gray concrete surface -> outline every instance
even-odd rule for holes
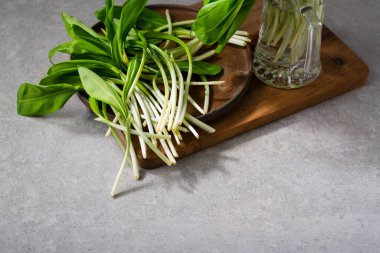
[[[143,182],[133,182],[130,170],[123,178],[120,187],[124,194],[114,201],[108,196],[123,155],[114,141],[103,138],[105,127],[93,121],[91,116],[76,98],[72,99],[63,110],[53,116],[42,118],[24,118],[16,115],[16,90],[22,82],[37,82],[49,67],[48,50],[66,38],[58,12],[65,10],[91,24],[95,21],[91,12],[102,4],[102,0],[90,1],[73,0],[55,1],[31,0],[0,0],[0,131],[0,252],[279,252],[380,252],[380,44],[379,17],[380,2],[373,0],[340,0],[328,1],[326,24],[334,31],[367,62],[372,70],[367,86],[339,97],[180,161],[177,167],[146,171]],[[189,3],[192,1],[171,1],[178,3]]]

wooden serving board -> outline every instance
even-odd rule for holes
[[[212,146],[251,130],[282,118],[362,86],[365,84],[369,74],[369,68],[355,53],[326,27],[324,27],[321,53],[322,65],[322,71],[320,76],[316,81],[309,85],[300,89],[292,90],[280,90],[264,84],[254,77],[252,78],[250,87],[245,95],[236,105],[237,110],[232,110],[227,116],[220,118],[209,124],[217,130],[214,134],[200,133],[200,138],[196,139],[190,135],[184,137],[184,142],[176,148],[181,158],[192,154]],[[260,18],[262,5],[262,1],[257,1],[248,19],[242,28],[252,34],[252,41],[256,42],[258,37]],[[150,169],[156,168],[162,166],[163,162],[155,156],[150,155],[146,160],[141,160],[141,154],[138,154],[140,160],[140,164],[143,168]],[[199,8],[201,3],[192,6]],[[251,48],[254,49],[254,43]]]

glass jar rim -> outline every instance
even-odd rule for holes
[[[325,4],[325,0],[310,0],[306,3],[301,6],[297,6],[297,9],[294,8],[296,7],[290,6],[289,7],[290,2],[289,0],[267,0],[270,2],[277,8],[283,11],[297,13],[301,14],[303,9],[308,8],[306,7],[311,7],[315,6],[319,7],[324,5]],[[281,3],[282,3],[285,2],[286,4],[286,6],[282,6]],[[280,1],[280,3],[278,2]]]

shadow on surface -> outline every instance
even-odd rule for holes
[[[151,174],[157,176],[163,180],[167,189],[171,189],[174,187],[178,187],[186,192],[191,193],[193,192],[199,182],[203,180],[207,180],[208,176],[216,173],[220,173],[226,176],[230,175],[230,169],[237,169],[230,165],[239,162],[240,158],[239,157],[226,155],[229,151],[252,140],[276,131],[286,126],[287,128],[290,124],[288,120],[285,124],[274,124],[262,127],[250,132],[240,135],[233,139],[229,140],[214,147],[209,148],[185,158],[178,160],[176,166],[170,167],[164,166],[156,169],[144,170],[147,175]],[[253,167],[256,165],[253,164],[248,167]]]

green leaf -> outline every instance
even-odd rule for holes
[[[106,37],[101,37],[101,39],[94,37],[90,34],[83,30],[79,27],[75,25],[73,26],[73,30],[75,33],[76,37],[80,38],[96,46],[106,52],[110,55],[111,53],[111,44]]]
[[[17,95],[17,111],[19,115],[28,116],[40,116],[50,114],[55,112],[61,109],[72,95],[75,94],[79,87],[66,84],[57,84],[46,87],[27,83],[23,83],[19,88]]]
[[[137,20],[144,8],[148,0],[127,0],[124,4],[122,10],[119,24],[117,28],[116,34],[119,40],[119,41],[123,41],[126,37],[131,29],[136,23]]]
[[[223,25],[226,23],[235,9],[243,0],[237,0],[239,1],[231,0],[220,0],[218,1],[212,2],[202,7],[197,16],[196,20],[193,25],[193,28],[195,32],[197,37],[204,43],[210,45],[215,43],[225,31],[222,30]]]
[[[114,61],[121,67],[123,62],[127,64],[127,58],[124,47],[124,43],[128,34],[129,34],[130,30],[134,27],[139,16],[143,10],[148,0],[127,0],[124,4],[121,13],[120,21],[118,23],[116,31],[116,35],[114,38],[112,46],[113,56]]]
[[[152,31],[158,28],[167,24],[167,20],[166,18],[155,11],[145,8],[140,15],[137,21],[136,26],[138,28],[142,30]]]
[[[155,11],[151,10],[147,8],[144,8],[137,20],[136,25],[136,27],[142,30],[152,31],[159,27],[160,27],[167,24],[167,22],[166,18]],[[105,23],[106,17],[106,7],[102,7],[96,11],[96,16],[100,22]],[[116,19],[120,19],[122,10],[122,6],[117,6],[116,4],[113,8],[113,17]]]
[[[220,73],[222,71],[222,67],[216,64],[213,64],[202,61],[193,61],[193,73],[199,75],[216,75]],[[187,61],[180,61],[182,62],[177,62],[177,64],[181,71],[187,72],[189,68],[189,62]]]
[[[196,20],[193,25],[193,29],[196,35],[204,44],[211,45],[218,42],[219,46],[216,51],[219,52],[229,40],[244,21],[253,5],[256,1],[252,0],[206,0],[204,6],[199,12]]]
[[[112,59],[112,57],[111,55],[107,56],[94,54],[72,54],[71,56],[71,60],[92,60],[99,61],[110,64],[116,66],[116,65]]]
[[[63,83],[73,85],[81,86],[81,81],[78,75],[77,68],[71,68],[73,69],[68,69],[53,73],[50,75],[45,76],[39,83],[40,86],[49,86],[54,85],[58,83]]]
[[[216,50],[217,53],[220,53],[228,42],[229,40],[235,33],[240,27],[247,17],[256,1],[257,0],[246,0],[240,10],[236,17],[233,21],[228,30],[218,41],[219,46]]]
[[[116,31],[116,26],[114,20],[114,8],[115,8],[114,4],[114,0],[106,0],[105,15],[104,21],[103,22],[105,25],[107,33],[107,37],[109,41],[113,41]]]
[[[126,40],[124,45],[125,47],[125,49],[142,49],[144,45],[142,41],[131,39],[127,39],[129,40]]]
[[[78,37],[78,31],[85,32],[93,37],[101,40],[105,39],[105,37],[100,35],[81,21],[65,12],[62,12],[61,15],[63,21],[67,32],[70,37],[74,39],[76,37]],[[77,30],[74,29],[76,28]]]
[[[83,67],[79,67],[78,71],[82,82],[83,87],[89,96],[108,104],[112,106],[116,110],[121,113],[126,119],[128,115],[128,111],[125,105],[124,105],[120,96],[110,85],[99,76],[95,73],[87,68]]]
[[[95,45],[100,48],[109,53],[111,52],[111,48],[109,43],[106,37],[101,35],[96,32],[91,28],[86,25],[81,21],[65,12],[61,12],[62,19],[63,21],[68,34],[72,39],[77,38],[77,37],[85,40]]]
[[[123,100],[125,101],[127,98],[127,96],[132,85],[135,77],[137,75],[140,65],[141,61],[138,56],[135,56],[130,62],[128,68],[128,70],[126,76],[126,83],[124,84],[123,91]]]
[[[105,23],[105,22],[107,15],[107,7],[105,6],[103,7],[102,7],[97,10],[96,9],[95,15],[100,22]],[[111,16],[112,15],[114,19],[120,19],[122,8],[122,6],[116,5],[115,6],[114,4],[113,9]]]
[[[104,116],[102,115],[100,110],[98,101],[94,98],[93,97],[89,97],[88,101],[89,101],[90,106],[93,112],[99,117],[104,118]]]
[[[48,75],[43,78],[38,85],[46,86],[53,85],[57,83],[65,83],[74,85],[78,85],[82,86],[81,83],[78,72],[78,68],[81,66],[85,66],[95,72],[100,76],[105,77],[120,78],[120,72],[115,69],[111,69],[107,66],[98,65],[94,64],[81,64],[71,63],[63,62],[65,63],[60,63],[53,66],[49,71]]]
[[[99,68],[101,69],[108,70],[114,75],[118,75],[120,74],[120,70],[114,66],[108,63],[94,60],[70,60],[68,61],[63,62],[53,65],[48,71],[48,75],[65,70],[72,69],[77,72],[78,67],[81,66],[88,67],[86,68],[93,69]]]
[[[145,34],[144,32],[144,37],[148,40],[152,39],[156,40],[154,39],[170,40],[175,42],[185,49],[186,52],[188,49],[188,47],[184,41],[172,35],[166,33],[156,32],[146,32]]]
[[[118,38],[115,36],[112,43],[112,58],[115,63],[119,68],[123,68],[122,60],[121,45],[122,42],[119,42]]]
[[[103,50],[89,42],[80,38],[75,38],[71,41],[69,41],[61,44],[56,47],[49,52],[49,58],[51,62],[53,60],[52,59],[57,52],[59,52],[69,54],[96,54],[105,56],[109,56],[109,54]]]

